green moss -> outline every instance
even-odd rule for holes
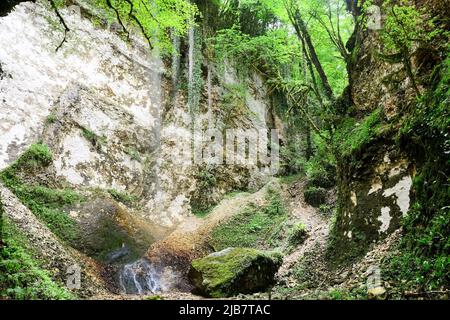
[[[263,206],[259,206],[249,205],[233,218],[213,229],[210,242],[211,246],[217,251],[221,250],[228,247],[258,247],[262,248],[269,247],[275,247],[279,245],[279,234],[284,223],[287,219],[286,210],[279,193],[275,190],[269,190],[266,196],[267,204]]]
[[[2,219],[3,231],[3,236],[2,238],[3,244],[0,248],[0,299],[73,299],[76,297],[59,284],[52,280],[50,273],[42,268],[40,261],[35,258],[25,237],[4,218]]]
[[[304,192],[304,197],[306,202],[311,205],[315,207],[319,207],[324,204],[325,204],[326,200],[326,191],[324,188],[318,187],[308,187]]]
[[[278,253],[268,253],[249,248],[232,248],[226,252],[215,255],[210,255],[204,258],[195,260],[192,263],[193,269],[202,274],[203,283],[207,283],[206,292],[208,296],[215,297],[223,297],[232,294],[238,293],[239,289],[245,292],[245,282],[240,289],[237,281],[247,269],[253,266],[257,270],[267,266],[275,272],[281,264],[282,260],[282,256]],[[247,285],[251,286],[257,283],[247,283]],[[264,274],[260,275],[255,275],[255,277],[266,276]]]
[[[232,124],[236,120],[240,117],[245,116],[250,114],[250,110],[248,108],[246,104],[246,98],[247,94],[246,87],[242,84],[239,83],[235,84],[224,84],[225,92],[222,96],[221,105],[221,110],[223,110],[224,117],[223,122],[228,125]]]
[[[137,201],[138,201],[138,198],[136,196],[123,192],[121,192],[115,189],[108,189],[108,192],[115,200],[120,202],[126,205],[131,205]]]
[[[297,223],[290,229],[287,241],[289,246],[292,247],[296,247],[302,243],[306,238],[307,237],[307,233],[306,226],[302,223]]]
[[[26,206],[56,234],[63,240],[72,241],[76,239],[78,232],[75,221],[62,210],[64,206],[83,201],[84,197],[72,190],[66,189],[55,189],[40,185],[32,185],[25,183],[21,180],[20,175],[26,175],[44,168],[50,164],[53,158],[48,146],[41,144],[34,144],[15,162],[4,170],[0,172],[0,179],[4,184],[8,188],[19,198],[22,203]]]
[[[349,117],[344,120],[337,131],[335,132],[334,139],[334,143],[342,156],[348,156],[357,151],[360,150],[382,132],[384,128],[382,125],[381,116],[381,109],[377,109],[364,118],[361,122],[357,122],[354,118]]]
[[[423,291],[448,289],[450,281],[450,222],[450,137],[448,130],[450,123],[450,110],[448,106],[450,95],[450,58],[448,58],[436,68],[433,76],[434,84],[407,116],[400,131],[398,141],[400,145],[408,151],[417,164],[417,172],[413,182],[414,197],[413,202],[406,218],[403,222],[404,235],[399,248],[400,253],[386,260],[383,269],[387,277],[396,283],[400,291]]]
[[[295,173],[297,174],[293,174],[285,176],[280,177],[280,181],[283,183],[288,184],[292,184],[296,182],[297,182],[304,177],[304,174],[302,173]]]
[[[202,209],[197,209],[192,210],[192,214],[198,217],[203,218],[207,216],[213,209],[213,207],[208,207],[210,208]]]

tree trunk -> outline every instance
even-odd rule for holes
[[[310,36],[305,23],[302,18],[299,11],[296,9],[293,21],[294,27],[299,36],[303,39],[307,46],[310,59],[318,73],[324,90],[325,94],[329,100],[334,100],[334,95],[324,70],[318,57]]]

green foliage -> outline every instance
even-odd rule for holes
[[[26,206],[39,218],[46,223],[51,230],[62,239],[70,242],[75,240],[78,233],[75,221],[65,213],[62,209],[65,205],[71,205],[84,200],[82,196],[72,190],[66,189],[61,190],[39,185],[30,185],[25,183],[20,179],[19,175],[27,172],[48,166],[52,160],[52,155],[47,145],[41,144],[34,144],[15,162],[12,165],[0,172],[0,179],[4,184],[8,188],[20,199],[22,203]]]
[[[173,34],[181,36],[185,35],[189,27],[192,26],[198,13],[197,7],[186,0],[158,0],[151,2],[140,0],[95,0],[94,4],[98,7],[102,8],[106,12],[109,22],[121,22],[126,29],[122,32],[127,36],[127,31],[134,29],[138,29],[148,40],[150,45],[158,50],[162,55],[171,54],[173,50],[172,43],[169,35]]]
[[[216,35],[212,40],[213,47],[219,60],[223,59],[227,59],[237,64],[239,71],[245,75],[250,71],[256,70],[274,75],[278,74],[283,66],[289,65],[298,54],[299,50],[298,45],[293,37],[288,34],[287,30],[281,29],[271,30],[266,34],[256,37],[252,37],[243,33],[236,28],[219,30]]]
[[[102,144],[106,143],[107,138],[104,136],[100,136],[95,133],[92,131],[84,127],[81,128],[83,137],[87,140],[95,147],[99,148],[101,145]]]
[[[267,204],[264,208],[265,215],[272,216],[285,215],[286,213],[286,208],[285,208],[281,194],[279,190],[272,186],[267,187],[266,200]]]
[[[233,26],[235,28],[241,32],[250,36],[259,36],[265,34],[270,29],[271,25],[275,24],[280,20],[277,16],[277,5],[279,6],[281,2],[268,0],[233,0],[229,1],[221,1],[219,14],[219,19],[217,27],[219,29],[225,29]]]
[[[232,124],[234,120],[239,118],[250,113],[246,103],[246,98],[247,94],[246,87],[241,84],[225,84],[225,89],[224,93],[221,98],[221,109],[224,116],[223,121],[226,124]]]
[[[115,189],[108,189],[108,192],[115,200],[120,202],[126,205],[131,205],[135,203],[138,199],[136,196],[132,195],[129,194],[125,192],[121,192]]]
[[[448,236],[450,232],[450,140],[448,129],[450,122],[450,112],[448,107],[450,80],[450,60],[448,57],[441,65],[436,68],[434,77],[435,82],[426,95],[418,101],[417,105],[404,121],[399,140],[403,145],[408,145],[411,153],[418,163],[418,170],[414,180],[413,186],[415,197],[407,216],[403,222],[404,228],[404,236],[399,248],[400,253],[387,261],[384,267],[388,277],[397,281],[401,290],[414,290],[423,291],[447,289],[450,282],[450,241]]]
[[[326,202],[326,191],[324,188],[311,186],[307,188],[304,192],[304,197],[306,202],[311,205],[315,207],[318,207]]]
[[[189,43],[188,60],[189,66],[186,74],[187,88],[188,104],[192,119],[194,121],[195,116],[199,111],[199,106],[202,93],[204,87],[204,83],[202,71],[203,57],[202,47],[203,43],[203,36],[200,28],[196,27],[192,27],[189,31],[188,39]]]
[[[198,182],[199,188],[204,189],[206,189],[214,186],[218,183],[217,182],[216,178],[212,171],[208,168],[204,167],[198,173],[196,177]]]
[[[431,41],[443,31],[436,27],[433,19],[429,19],[425,10],[423,9],[418,9],[414,6],[409,5],[409,1],[401,0],[398,4],[394,4],[393,1],[385,1],[383,4],[383,10],[387,12],[386,19],[383,25],[383,29],[381,34],[381,38],[387,51],[391,53],[404,52],[410,52],[414,44],[418,42],[422,43]]]
[[[41,143],[37,143],[30,146],[28,150],[23,154],[13,166],[17,167],[21,167],[25,169],[30,169],[49,165],[53,161],[53,157],[47,145]]]
[[[47,115],[46,122],[48,124],[52,124],[56,122],[57,121],[57,117],[56,114],[52,113],[48,116]]]
[[[57,283],[52,280],[50,273],[42,268],[39,260],[35,258],[29,248],[30,246],[25,237],[20,234],[4,217],[2,220],[3,232],[2,240],[4,245],[0,247],[0,299],[75,299],[74,295]]]
[[[268,192],[267,197],[267,204],[260,207],[252,205],[245,208],[237,215],[225,223],[213,229],[210,243],[213,248],[217,251],[230,247],[258,247],[263,248],[267,246],[271,247],[275,247],[279,245],[279,237],[281,230],[280,228],[287,219],[286,210],[277,191],[273,190]]]
[[[333,206],[331,205],[323,204],[319,206],[319,213],[326,217],[332,216],[333,214]]]
[[[210,208],[203,209],[193,208],[192,210],[192,214],[198,217],[203,218],[207,216],[213,209],[213,207],[208,207]]]
[[[303,223],[297,223],[290,229],[287,241],[288,245],[295,248],[303,242],[307,236],[307,232],[306,227]]]
[[[135,148],[130,146],[125,149],[125,153],[129,155],[130,156],[132,160],[138,161],[140,162],[142,160],[139,151]]]
[[[367,116],[359,123],[353,118],[349,117],[345,119],[334,135],[334,143],[341,156],[348,156],[364,147],[373,139],[382,133],[383,129],[381,117],[382,113],[381,109],[377,109]]]

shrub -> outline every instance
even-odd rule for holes
[[[308,187],[304,192],[305,201],[312,206],[317,207],[319,207],[326,202],[326,191],[324,188],[318,187]]]
[[[51,113],[48,117],[47,115],[46,122],[46,123],[51,124],[55,123],[57,120],[57,116],[55,114]]]
[[[307,232],[306,227],[303,223],[296,223],[292,228],[289,233],[288,238],[288,245],[292,247],[296,247],[302,243],[303,243],[307,236]]]

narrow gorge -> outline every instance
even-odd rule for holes
[[[0,6],[0,300],[57,299],[145,300],[202,299],[262,300],[347,299],[448,299],[450,278],[449,236],[450,208],[450,113],[449,2],[437,0],[397,1],[286,0],[5,0]]]

